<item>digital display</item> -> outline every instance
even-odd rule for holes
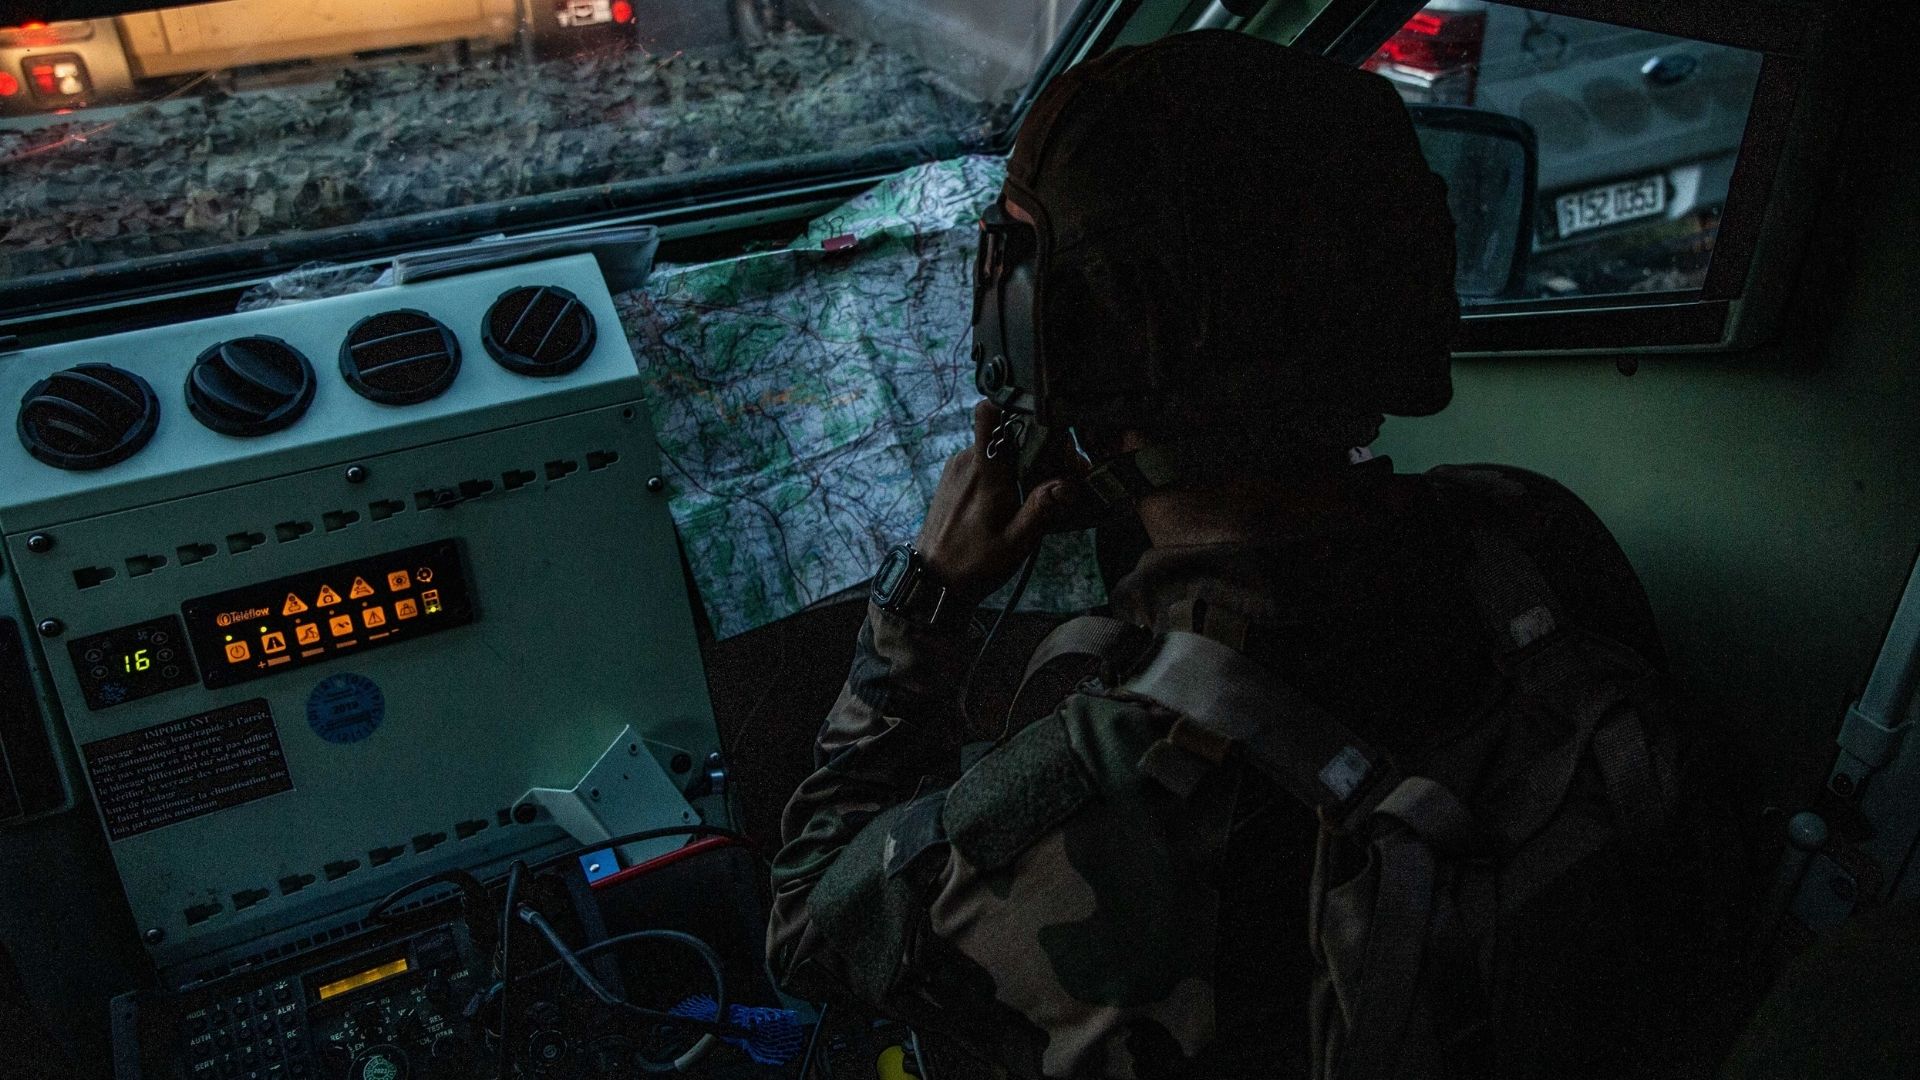
[[[346,977],[320,985],[315,992],[319,1000],[324,1001],[359,988],[377,983],[398,975],[406,973],[409,969],[409,962],[404,956],[394,960]]]
[[[206,688],[215,689],[436,632],[473,621],[471,600],[456,542],[444,540],[189,600],[181,608]]]
[[[198,681],[178,617],[168,616],[80,638],[67,644],[80,685],[90,709],[97,711]]]

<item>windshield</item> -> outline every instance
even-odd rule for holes
[[[166,267],[177,280],[201,271],[261,271],[313,259],[345,259],[614,209],[859,165],[886,167],[988,147],[1004,135],[1013,106],[1071,13],[1070,0],[943,0],[909,5],[883,0],[227,0],[223,2],[0,30],[0,296],[99,279]]]

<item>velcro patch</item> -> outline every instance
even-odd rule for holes
[[[941,814],[947,791],[940,790],[918,798],[905,805],[897,816],[888,824],[886,841],[883,850],[886,875],[891,878],[899,876],[923,854],[937,846],[944,846],[947,840],[941,824]]]
[[[942,820],[950,843],[976,867],[989,871],[1009,865],[1020,853],[1075,812],[1094,795],[1091,783],[1072,749],[1063,720],[1057,713],[1033,724],[996,751],[985,756],[948,791]]]
[[[880,1001],[892,990],[917,919],[925,915],[910,883],[886,876],[884,849],[906,807],[897,805],[882,812],[853,838],[818,881],[807,901],[814,923],[844,957],[845,974],[853,990],[867,1001]]]

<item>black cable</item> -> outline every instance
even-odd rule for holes
[[[928,1069],[917,1030],[910,1027],[908,1029],[911,1048],[920,1080],[935,1080],[932,1072]]]
[[[384,921],[388,916],[388,908],[411,895],[438,884],[450,884],[458,887],[464,900],[475,910],[483,910],[487,907],[485,889],[473,875],[463,870],[447,870],[426,876],[401,886],[378,901],[369,910],[365,921]]]
[[[622,999],[605,988],[578,958],[544,916],[532,908],[522,905],[517,916],[539,932],[574,975],[591,993],[605,1005],[614,1006],[621,1004]]]
[[[995,641],[1002,625],[1021,599],[1033,573],[1040,553],[1037,547],[1027,558],[1017,578],[1007,603],[993,623],[980,649],[969,666],[962,688],[962,717],[966,719],[968,702],[976,675],[982,662]],[[996,743],[1005,739],[1011,716],[1004,722]]]
[[[751,1033],[728,1023],[729,1003],[722,963],[717,953],[701,939],[679,931],[655,929],[622,933],[573,951],[554,933],[547,939],[561,957],[518,977],[536,978],[566,965],[597,996],[608,994],[602,1000],[635,1015],[698,1029],[704,1033],[692,1048],[673,1059],[663,1062],[635,1053],[644,1071],[657,1073],[683,1070],[704,1054],[719,1034],[750,1038]],[[708,1022],[638,1005],[607,993],[587,971],[584,964],[586,958],[619,945],[642,940],[672,941],[693,950],[706,962],[714,983],[716,1010],[714,1022]]]
[[[497,1066],[498,1080],[510,1080],[511,1051],[510,1046],[510,1027],[511,1023],[510,994],[513,977],[511,970],[511,914],[516,903],[521,875],[525,869],[525,863],[516,859],[510,867],[499,922],[500,964],[500,991],[498,996],[499,1018],[499,1043],[497,1053]]]
[[[814,1061],[826,1024],[830,1003],[824,1001],[818,1006],[815,1025],[804,1050],[796,1080],[811,1080]]]

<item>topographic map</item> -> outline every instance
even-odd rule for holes
[[[649,406],[671,488],[670,506],[717,638],[727,638],[863,584],[890,545],[915,535],[946,459],[971,442],[972,374],[970,343],[971,270],[978,214],[993,200],[1005,173],[1002,159],[977,155],[907,169],[817,220],[788,247],[706,264],[657,267],[643,288],[614,297],[648,387]],[[1104,598],[1089,538],[1081,534],[1049,538],[1021,607],[1065,612],[1097,604]],[[827,240],[853,235],[851,249]]]

